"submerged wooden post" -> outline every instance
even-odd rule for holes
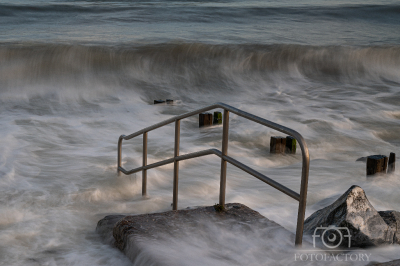
[[[199,127],[207,126],[211,126],[212,124],[212,114],[207,112],[205,113],[200,113],[199,116]]]
[[[287,136],[286,139],[286,147],[285,152],[289,154],[295,154],[296,152],[296,139],[290,136]]]
[[[386,174],[387,165],[388,161],[388,157],[383,155],[373,155],[367,157],[366,172],[367,176],[370,175],[374,175],[378,173],[385,174]]]
[[[270,153],[284,153],[286,148],[286,138],[284,137],[276,136],[272,136],[270,142]]]
[[[215,125],[218,124],[222,124],[222,113],[220,112],[214,112],[213,120],[213,124]]]
[[[395,170],[395,153],[390,153],[388,164],[387,174],[388,172],[388,174],[394,172]]]

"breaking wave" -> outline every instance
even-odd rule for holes
[[[48,82],[57,83],[61,81],[78,82],[89,82],[93,80],[122,85],[164,82],[173,86],[187,82],[192,85],[199,84],[219,83],[235,77],[247,77],[269,79],[277,76],[313,79],[323,81],[367,82],[391,82],[398,83],[400,74],[400,46],[381,46],[359,47],[337,46],[310,46],[277,44],[273,45],[213,45],[197,43],[165,43],[139,46],[131,45],[109,46],[93,46],[56,44],[16,45],[4,44],[0,46],[0,82],[2,89],[29,84],[40,84]]]

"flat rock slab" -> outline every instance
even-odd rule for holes
[[[107,216],[98,222],[97,230],[109,244],[113,244],[127,255],[135,264],[142,265],[257,265],[274,264],[289,265],[293,263],[293,257],[288,255],[288,249],[294,250],[294,234],[285,229],[281,226],[244,205],[237,203],[226,204],[224,212],[217,212],[213,206],[192,208],[188,209],[158,213],[127,216],[115,215]]]

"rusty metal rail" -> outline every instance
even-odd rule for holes
[[[142,171],[142,195],[146,195],[147,189],[147,170],[167,164],[174,163],[173,200],[173,209],[177,211],[178,195],[179,161],[185,160],[212,154],[219,156],[221,160],[220,191],[219,200],[219,204],[225,205],[226,177],[226,167],[228,162],[291,197],[299,202],[295,244],[301,247],[302,241],[306,204],[308,183],[309,167],[309,154],[307,145],[302,136],[296,131],[278,124],[243,111],[223,103],[215,103],[215,104],[171,118],[127,136],[121,135],[118,141],[118,171],[128,175]],[[229,123],[229,114],[230,112],[260,124],[294,137],[300,145],[302,156],[302,170],[300,190],[300,194],[275,181],[240,162],[227,155]],[[179,155],[180,133],[180,120],[216,108],[222,108],[224,111],[222,140],[222,150],[210,149],[183,155]],[[174,157],[148,165],[147,162],[147,134],[148,132],[166,125],[175,122],[175,134]],[[121,166],[122,150],[122,141],[131,139],[143,134],[143,161],[142,166],[131,170],[126,170]]]

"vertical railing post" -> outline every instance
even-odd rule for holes
[[[121,167],[122,151],[122,141],[125,136],[126,135],[122,135],[119,137],[118,144],[118,148],[117,165],[117,172],[119,177],[121,174],[121,172],[119,168]]]
[[[302,175],[301,180],[300,195],[298,213],[297,226],[296,230],[295,243],[296,246],[301,247],[302,245],[303,234],[304,226],[305,215],[307,196],[308,181],[309,173],[309,155],[307,145],[302,141],[300,142],[298,141],[301,147],[302,153],[302,161],[303,165],[302,166]]]
[[[179,161],[174,160],[174,171],[173,190],[173,210],[177,210],[178,202],[178,191],[179,171]],[[175,123],[175,138],[174,153],[174,157],[175,159],[178,155],[179,157],[180,136],[180,120],[176,120]]]
[[[226,183],[227,161],[222,158],[221,159],[221,168],[220,185],[220,189],[219,204],[223,206],[225,205],[225,201]],[[229,111],[224,109],[223,126],[222,145],[222,149],[221,151],[223,156],[227,155],[228,143],[229,123]]]
[[[143,163],[142,165],[143,167],[147,165],[147,132],[146,132],[144,133],[143,134]],[[147,171],[148,170],[144,169],[142,171],[142,196],[146,196],[147,194]]]

